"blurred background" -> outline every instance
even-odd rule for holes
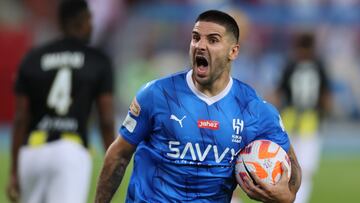
[[[315,48],[318,55],[324,62],[329,77],[332,96],[332,107],[321,127],[321,140],[323,144],[320,166],[314,178],[314,187],[310,202],[355,202],[359,200],[360,172],[360,0],[195,0],[88,0],[93,14],[94,32],[92,38],[92,45],[100,48],[112,58],[116,81],[117,127],[121,124],[130,102],[141,85],[151,80],[189,67],[188,51],[193,23],[198,14],[209,9],[217,9],[231,13],[237,19],[240,26],[240,38],[241,46],[240,55],[233,65],[233,76],[253,86],[263,98],[272,101],[287,59],[292,53],[292,43],[295,33],[303,31],[314,33],[316,41]],[[8,177],[10,135],[14,113],[14,98],[12,89],[16,70],[21,59],[29,48],[40,45],[59,36],[56,15],[58,0],[0,0],[0,174],[0,202],[6,202],[5,187]],[[102,163],[103,151],[101,151],[97,127],[93,125],[91,133],[91,149],[94,159],[94,177],[89,202],[93,201],[95,181]],[[117,193],[116,200],[122,203],[126,190],[126,180]],[[245,202],[249,202],[245,196],[241,195]],[[96,122],[94,117],[90,125]]]

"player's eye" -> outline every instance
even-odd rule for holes
[[[211,44],[219,42],[219,38],[218,40],[216,37],[213,37],[209,38],[209,43]]]
[[[193,41],[197,41],[196,42],[200,40],[200,39],[199,35],[194,34],[192,37]]]

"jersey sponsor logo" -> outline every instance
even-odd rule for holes
[[[52,130],[67,131],[74,132],[78,130],[78,122],[77,120],[73,118],[69,118],[55,117],[44,116],[38,124],[37,127],[38,129],[45,130],[45,131]]]
[[[140,114],[141,108],[139,104],[136,99],[137,98],[134,98],[129,108],[131,113],[135,116],[138,117]]]
[[[125,118],[123,123],[122,125],[131,133],[133,133],[135,128],[137,124],[137,121],[134,119],[128,114],[127,114],[126,118]]]
[[[219,128],[219,123],[218,121],[208,120],[198,120],[197,124],[199,128],[202,128],[214,130],[218,130]]]
[[[222,151],[219,151],[218,145],[214,145],[208,144],[205,149],[204,147],[200,147],[199,143],[192,144],[194,143],[188,142],[184,145],[186,146],[182,145],[179,141],[169,141],[168,144],[169,150],[172,152],[168,152],[167,155],[168,156],[172,158],[183,160],[188,153],[190,155],[192,160],[195,161],[199,161],[201,162],[205,160],[209,155],[211,153],[213,154],[214,160],[216,163],[220,163],[225,157],[226,155],[230,154],[231,156],[231,160],[233,160],[233,158],[236,154],[235,149],[227,147]],[[203,146],[202,143],[201,146]]]
[[[43,55],[41,59],[41,65],[42,69],[46,71],[48,70],[57,69],[61,68],[66,67],[77,69],[82,68],[84,63],[84,59],[85,57],[83,53],[81,52],[74,52],[66,51],[64,52],[52,53]]]
[[[185,116],[184,116],[180,119],[176,117],[176,116],[172,114],[170,117],[171,120],[174,120],[178,122],[182,129],[183,125],[182,121],[187,117]]]

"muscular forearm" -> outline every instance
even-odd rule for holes
[[[16,175],[17,171],[17,163],[19,150],[24,141],[24,136],[25,138],[26,133],[28,133],[29,121],[30,121],[29,106],[27,97],[23,96],[17,96],[16,99],[16,112],[13,124],[12,140],[11,149],[11,171],[12,175]]]
[[[110,202],[113,196],[120,184],[124,175],[127,166],[131,158],[132,153],[122,153],[117,148],[116,144],[112,144],[106,154],[104,164],[98,182],[97,186],[95,202],[98,203],[105,203]]]
[[[295,196],[301,184],[301,168],[299,164],[294,151],[292,147],[291,146],[288,154],[291,162],[291,176],[289,182],[289,188],[290,190],[294,195]]]
[[[23,95],[16,95],[16,109],[15,118],[13,124],[12,138],[11,153],[11,163],[10,176],[7,188],[7,193],[8,197],[11,202],[18,202],[20,195],[19,180],[17,172],[18,170],[18,157],[19,151],[21,146],[24,142],[25,137],[28,132],[29,124],[30,120],[29,101],[27,97]]]
[[[18,156],[19,150],[23,141],[24,134],[24,130],[15,128],[12,136],[12,140],[11,155],[11,167],[10,171],[12,175],[16,175],[17,171]]]
[[[104,167],[101,172],[96,192],[96,198],[95,202],[98,203],[105,203],[110,202],[113,196],[120,184],[126,169],[127,163],[125,163],[121,164],[118,160],[117,162],[110,165],[104,165]]]

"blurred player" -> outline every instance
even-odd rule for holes
[[[325,73],[323,62],[315,55],[315,47],[314,36],[309,33],[301,33],[296,36],[295,43],[295,57],[288,62],[280,83],[279,91],[280,95],[282,110],[282,117],[284,122],[285,128],[290,135],[294,145],[294,148],[299,158],[299,162],[302,168],[303,174],[302,183],[295,201],[297,203],[304,203],[309,201],[312,185],[312,177],[318,166],[321,148],[319,137],[319,127],[321,118],[325,112],[329,110],[330,106],[330,94],[328,78]]]
[[[239,49],[238,41],[239,35],[239,29],[234,19],[227,14],[219,11],[211,10],[203,13],[198,17],[192,31],[189,55],[191,61],[192,69],[147,83],[138,93],[131,103],[128,114],[119,132],[119,136],[110,147],[106,154],[104,165],[98,183],[96,197],[96,202],[101,203],[110,202],[123,177],[126,168],[134,152],[134,167],[128,190],[126,202],[230,202],[234,189],[237,185],[234,175],[235,156],[245,145],[256,139],[269,139],[275,141],[288,151],[294,168],[290,182],[284,173],[281,180],[277,185],[269,185],[256,178],[260,187],[256,186],[247,178],[242,184],[242,188],[251,198],[264,201],[289,202],[293,200],[300,183],[300,170],[286,133],[282,130],[278,113],[273,107],[258,97],[253,89],[230,76],[231,63],[237,57]]]
[[[99,114],[100,126],[105,148],[112,144],[114,127],[112,94],[113,88],[112,70],[110,60],[99,51],[87,46],[91,33],[91,16],[86,1],[76,0],[62,2],[59,8],[59,21],[64,37],[41,47],[31,50],[24,58],[18,71],[15,87],[16,97],[16,112],[13,131],[11,177],[8,188],[8,195],[11,201],[19,201],[29,203],[38,203],[42,202],[55,203],[85,203],[87,200],[91,174],[91,157],[87,150],[88,145],[87,126],[89,115],[93,102],[96,101]]]

